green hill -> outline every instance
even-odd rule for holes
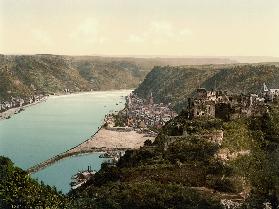
[[[140,97],[147,98],[152,92],[156,102],[172,103],[172,106],[180,112],[187,103],[187,98],[191,96],[197,88],[202,87],[209,89],[215,89],[226,90],[233,93],[259,93],[262,89],[263,83],[265,83],[271,88],[279,88],[279,65],[266,63],[264,64],[242,64],[220,65],[187,66],[175,67],[168,66],[166,67],[154,67],[152,71],[148,74],[144,80],[135,91]]]
[[[42,183],[39,183],[28,176],[26,172],[14,166],[12,162],[7,158],[0,156],[0,209],[20,208],[24,208],[28,209],[35,208],[48,208],[55,209],[68,208],[69,204],[69,200],[61,193],[56,191],[56,189]]]
[[[139,58],[83,56],[64,56],[44,54],[38,55],[0,55],[0,100],[9,100],[12,96],[27,97],[36,94],[43,94],[62,93],[66,88],[72,92],[96,90],[129,89],[136,88],[140,82],[142,82],[147,73],[156,65],[168,65],[207,63],[231,63],[230,59],[177,58]]]
[[[104,165],[91,181],[77,190],[71,192],[69,197],[73,198],[74,204],[77,208],[132,208],[136,209],[155,208],[186,208],[190,209],[223,208],[245,208],[249,209],[262,208],[265,203],[275,208],[279,205],[279,179],[278,175],[279,169],[278,155],[279,147],[278,137],[279,133],[279,115],[278,106],[271,108],[269,113],[258,117],[233,120],[228,122],[218,119],[201,118],[189,120],[184,112],[173,120],[167,123],[153,143],[136,150],[127,151],[116,166]],[[220,142],[213,141],[218,138]]]
[[[62,93],[65,89],[69,89],[72,92],[96,90],[127,89],[135,88],[144,77],[148,71],[133,63],[127,62],[110,61],[94,59],[89,58],[85,60],[74,57],[50,55],[33,55],[31,56],[1,56],[0,61],[0,100],[8,99],[12,96],[18,96],[23,97],[35,94],[43,94]]]

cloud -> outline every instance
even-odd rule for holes
[[[53,46],[53,42],[50,36],[46,31],[39,29],[34,29],[31,31],[31,35],[38,45],[46,46],[50,47],[48,46]]]
[[[134,43],[143,43],[145,40],[146,39],[142,36],[140,36],[132,34],[128,37],[127,42]]]
[[[100,25],[98,21],[96,19],[92,18],[88,18],[84,20],[83,20],[69,36],[72,39],[79,42],[82,41],[86,43],[97,43],[101,44],[105,42],[108,39],[106,38],[101,36],[100,33]]]
[[[148,25],[146,31],[140,34],[130,34],[127,39],[126,41],[132,43],[141,43],[146,42],[154,44],[161,44],[169,42],[177,41],[178,42],[185,41],[187,37],[191,36],[192,35],[192,31],[188,28],[182,28],[182,29],[177,26],[173,25],[171,22],[163,21],[153,21]]]
[[[153,34],[151,35],[155,34],[159,36],[163,36],[162,35],[166,37],[174,37],[174,33],[175,31],[172,24],[168,22],[160,21],[161,22],[155,21],[150,24],[148,33]]]
[[[180,36],[191,36],[192,35],[192,31],[188,29],[184,29],[179,32],[180,34]]]

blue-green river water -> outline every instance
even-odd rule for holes
[[[105,114],[122,109],[125,103],[125,97],[132,91],[128,90],[121,90],[117,91],[105,91],[85,93],[73,95],[51,97],[46,101],[28,108],[19,114],[13,116],[9,119],[0,121],[0,154],[8,157],[19,167],[26,169],[59,153],[63,152],[87,139],[94,134],[103,121]],[[98,157],[98,153],[91,154],[65,159],[31,176],[43,181],[47,184],[54,186],[65,193],[69,191],[71,176],[80,170],[85,170],[89,164],[95,170],[99,170],[103,160]]]

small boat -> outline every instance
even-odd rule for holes
[[[110,152],[106,152],[101,154],[100,153],[99,158],[113,158],[115,155],[115,153]]]
[[[88,166],[88,169],[83,171],[80,171],[76,174],[71,177],[72,181],[70,183],[71,189],[76,189],[85,183],[91,178],[93,177],[96,172],[97,171],[91,170],[91,166]]]

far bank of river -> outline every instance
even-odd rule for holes
[[[93,92],[78,94],[61,96],[49,97],[47,101],[28,108],[24,111],[11,117],[9,120],[4,120],[0,121],[0,154],[10,158],[20,167],[24,169],[43,161],[80,143],[91,136],[98,128],[101,124],[105,115],[111,111],[117,111],[123,108],[125,103],[124,97],[129,94],[132,90],[121,90],[117,91],[111,91]],[[62,190],[63,192],[67,192],[69,188],[70,177],[79,170],[86,169],[89,164],[93,169],[98,170],[103,160],[97,157],[100,155],[94,152],[93,154],[70,158],[57,163],[33,175],[33,177],[43,180],[46,184],[56,186],[58,190]]]

